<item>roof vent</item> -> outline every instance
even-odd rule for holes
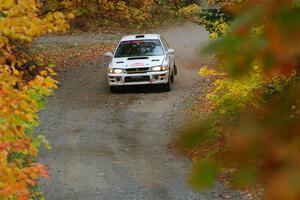
[[[142,35],[136,35],[136,38],[144,38],[146,36]]]

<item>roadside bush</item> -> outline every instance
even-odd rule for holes
[[[196,4],[192,4],[187,6],[186,6],[179,9],[178,11],[179,15],[184,16],[190,16],[195,14],[199,12],[199,6]]]
[[[45,0],[43,9],[45,12],[58,10],[65,11],[71,11],[75,13],[78,18],[75,20],[85,19],[87,24],[90,20],[98,26],[119,27],[154,27],[163,22],[170,20],[175,20],[195,14],[200,7],[192,1],[178,1],[156,0],[148,0],[144,1],[140,0],[131,1],[103,0],[89,0],[85,1],[77,0],[66,0],[62,1],[54,0]]]
[[[230,22],[232,22],[234,18],[228,13],[226,13],[222,7],[218,8],[210,8],[201,10],[198,15],[199,19],[198,23],[203,26],[204,26],[206,30],[210,33],[210,37],[211,39],[215,39],[226,33],[228,31]]]

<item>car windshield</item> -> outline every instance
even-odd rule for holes
[[[116,52],[115,57],[117,58],[126,57],[145,56],[159,56],[164,54],[164,52],[160,41],[158,40],[135,40],[133,41],[125,41],[121,42]]]

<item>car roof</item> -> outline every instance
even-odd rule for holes
[[[129,35],[125,36],[120,40],[122,41],[126,41],[139,40],[143,40],[156,39],[160,39],[160,35],[158,34],[138,34],[134,35]]]

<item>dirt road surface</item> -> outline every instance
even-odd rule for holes
[[[179,158],[168,151],[167,145],[171,140],[177,130],[183,124],[184,118],[180,112],[183,106],[192,101],[193,97],[201,94],[203,81],[197,72],[199,68],[195,66],[195,62],[200,66],[201,62],[196,55],[196,49],[207,40],[207,33],[201,28],[193,23],[187,22],[181,26],[160,32],[177,52],[177,63],[179,72],[172,91],[167,93],[148,87],[141,87],[127,88],[124,92],[117,94],[111,94],[107,85],[105,76],[108,60],[102,57],[90,62],[69,66],[59,74],[60,88],[51,99],[45,111],[41,113],[41,124],[37,131],[45,134],[53,147],[52,151],[41,151],[40,160],[49,166],[51,174],[50,180],[41,180],[41,188],[47,199],[52,200],[67,200],[71,199],[94,200],[183,200],[210,199],[241,199],[240,195],[232,192],[218,184],[212,190],[200,193],[192,190],[186,183],[186,177],[192,162],[184,158]],[[48,42],[65,42],[62,37],[41,38],[40,44]],[[73,37],[65,40],[66,43],[83,43],[85,36]],[[103,37],[90,37],[87,42],[101,42]]]

